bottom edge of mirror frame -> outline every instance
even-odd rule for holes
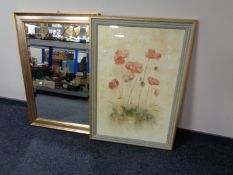
[[[38,118],[29,124],[32,126],[35,126],[40,127],[53,129],[65,131],[89,135],[90,133],[90,126],[88,125],[82,124],[78,124],[66,122],[61,121],[51,120],[40,118]]]

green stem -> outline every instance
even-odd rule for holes
[[[147,70],[148,65],[149,61],[149,60],[148,58],[145,68],[145,73],[144,71],[143,81],[144,81]]]
[[[138,110],[139,110],[141,98],[142,92],[142,86],[141,88],[138,100]]]
[[[123,85],[123,80],[124,82],[123,77],[123,64],[121,67],[121,85],[122,83],[121,92],[121,98],[123,95],[123,88],[124,90]]]
[[[122,71],[123,73],[123,65],[121,65],[121,68],[120,73],[121,71],[120,85],[121,86],[119,90],[120,95],[118,99],[120,99],[120,101],[122,101],[121,98],[122,100],[123,86],[123,76],[122,78],[123,74]]]
[[[144,83],[145,77],[147,70],[149,59],[148,59],[146,64],[144,73],[142,81],[143,81],[144,84],[145,82]],[[140,102],[142,93],[142,86],[141,88],[138,100],[138,110],[140,106]]]
[[[150,105],[152,102],[152,98],[153,94],[152,96],[153,92],[153,89],[151,88],[150,94],[151,92],[150,101]]]
[[[146,106],[148,103],[148,98],[150,86],[148,86],[147,94],[146,99]]]
[[[137,77],[134,82],[133,86],[130,91],[130,94],[128,100],[128,104],[130,104],[130,100],[135,86],[137,81]]]

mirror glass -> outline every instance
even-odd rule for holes
[[[38,117],[53,120],[84,124],[88,124],[88,110],[89,88],[89,23],[82,22],[78,23],[30,22],[25,22],[24,25],[27,43],[28,56],[33,84],[37,116]]]

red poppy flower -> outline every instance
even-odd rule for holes
[[[120,57],[114,57],[115,64],[124,64],[125,60],[125,58],[118,56]]]
[[[130,61],[132,62],[127,62],[125,66],[126,68],[127,69],[131,71],[131,73],[141,73],[143,70],[143,65],[140,63],[136,61],[134,62]]]
[[[119,85],[119,81],[116,79],[114,79],[110,82],[109,82],[108,86],[111,90],[116,89]]]
[[[130,72],[126,72],[128,73],[124,74],[123,78],[124,80],[124,82],[128,82],[134,79],[134,74]]]
[[[148,79],[148,83],[151,85],[159,85],[160,83],[161,82],[157,79],[153,77],[149,76]]]
[[[123,48],[124,49],[118,49],[115,53],[114,58],[115,64],[124,64],[125,62],[125,58],[128,57],[129,53],[129,51],[128,50]]]
[[[133,62],[127,62],[125,66],[127,68],[125,69],[131,70],[133,67]]]
[[[162,56],[162,54],[158,52],[157,52],[153,49],[148,49],[148,50],[145,54],[145,56],[149,59],[160,59]]]

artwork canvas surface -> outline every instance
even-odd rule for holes
[[[97,66],[95,72],[96,76],[95,84],[96,92],[95,131],[97,135],[108,136],[115,138],[122,138],[127,140],[142,141],[153,143],[167,144],[168,140],[174,103],[179,75],[179,70],[182,62],[185,38],[187,33],[185,29],[154,27],[146,27],[139,25],[135,26],[134,25],[103,25],[96,25],[97,37],[95,41],[98,47],[95,50],[95,62]]]

